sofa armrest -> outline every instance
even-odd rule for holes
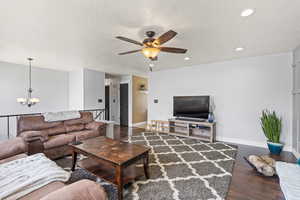
[[[46,131],[26,131],[19,134],[21,135],[18,135],[24,139],[24,141],[28,142],[32,142],[37,140],[41,140],[39,141],[44,142],[48,140],[49,139],[48,135]]]
[[[0,141],[0,160],[8,158],[19,154],[26,153],[28,149],[28,145],[27,144],[22,138],[16,137],[17,138],[7,139],[9,140]]]
[[[60,199],[69,200],[96,200],[94,199],[101,200],[107,200],[107,196],[102,186],[101,186],[95,182],[88,180],[81,180],[79,181],[69,185],[50,193],[42,198],[41,200],[56,200]]]
[[[8,157],[4,159],[0,159],[0,164],[6,163],[11,161],[16,160],[23,158],[24,158],[28,155],[24,153],[20,154],[19,154]]]
[[[93,122],[87,123],[85,126],[86,129],[93,130],[98,130],[99,132],[103,129],[105,129],[106,125],[106,123],[94,121]]]

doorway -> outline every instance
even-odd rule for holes
[[[123,126],[128,126],[128,96],[129,91],[128,88],[128,83],[123,83],[121,84],[120,85],[120,125]]]
[[[109,120],[107,121],[111,120],[109,119],[110,113],[110,105],[109,107],[110,103],[110,94],[109,90],[110,90],[109,86],[105,86],[105,120]]]

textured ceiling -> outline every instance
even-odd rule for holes
[[[188,62],[184,60],[185,55],[161,53],[155,65],[155,70],[186,66],[252,56],[256,56],[290,51],[300,44],[300,0],[190,0],[186,1],[164,0],[155,0],[149,1],[141,0],[24,0],[0,0],[0,60],[16,63],[26,63],[26,57],[31,56],[36,57],[35,65],[43,67],[69,70],[84,67],[119,73],[135,73],[148,71],[149,61],[140,53],[118,57],[117,52],[138,49],[139,46],[121,41],[113,37],[120,35],[139,40],[143,40],[143,31],[153,29],[160,34],[172,28],[178,33],[177,37],[164,45],[186,48],[190,49],[187,54],[191,58]],[[255,8],[255,14],[247,18],[240,17],[240,12],[246,8]],[[234,52],[235,48],[241,46],[246,49],[241,52]]]

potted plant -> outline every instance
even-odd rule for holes
[[[280,137],[282,129],[282,119],[276,115],[275,111],[263,110],[262,113],[262,115],[260,119],[261,123],[261,126],[266,137],[268,139],[267,144],[270,151],[273,154],[279,155],[281,152],[283,148],[283,144],[281,143],[280,142]]]

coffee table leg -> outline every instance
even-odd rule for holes
[[[116,169],[115,180],[116,178],[116,183],[118,187],[118,199],[121,200],[123,199],[123,179],[122,168],[121,166],[117,166]]]
[[[71,170],[74,171],[75,169],[77,158],[77,151],[76,153],[73,149],[72,154],[72,166]]]
[[[147,152],[144,157],[143,162],[144,172],[147,179],[149,179],[149,156],[148,152]]]

